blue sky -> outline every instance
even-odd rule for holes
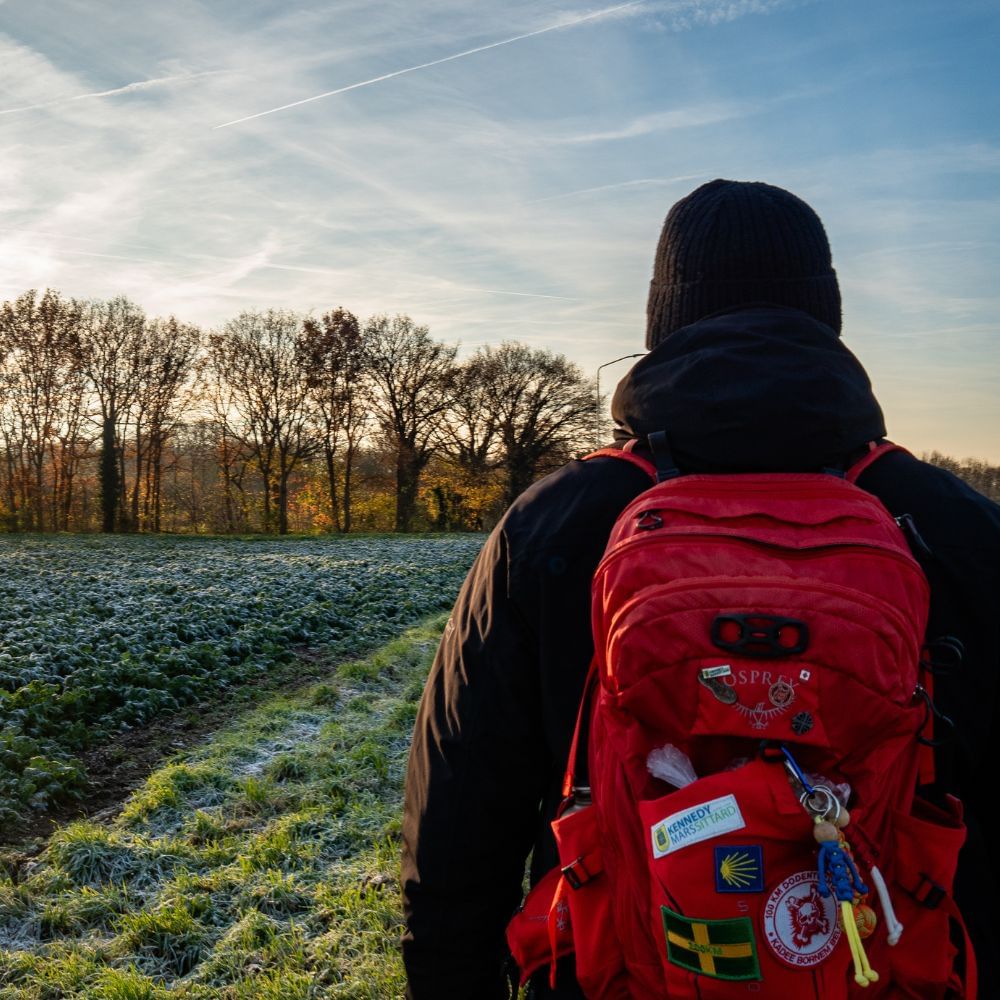
[[[763,180],[791,189],[815,206],[828,228],[844,297],[844,338],[869,368],[893,437],[917,452],[933,449],[1000,462],[1000,90],[995,69],[1000,7],[994,0],[811,0],[646,0],[633,4],[464,0],[335,0],[329,3],[133,2],[0,1],[0,298],[45,285],[82,298],[127,294],[153,312],[212,326],[246,308],[279,307],[318,312],[341,304],[361,314],[404,311],[465,350],[512,338],[565,353],[590,373],[601,363],[643,347],[645,295],[660,224],[671,203],[713,176]],[[261,116],[268,110],[352,86],[347,91]],[[623,366],[604,370],[601,387],[610,388]]]

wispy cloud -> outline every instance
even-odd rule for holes
[[[73,95],[8,109],[0,109],[0,115],[10,115],[76,102],[111,97],[161,88],[180,83],[187,83],[207,77],[221,75],[227,71],[214,70],[192,73],[178,74],[134,82],[115,88],[107,90]]]
[[[578,298],[541,293],[469,286],[453,285],[457,290],[478,292],[493,295],[533,298],[538,299],[571,302],[581,301]]]
[[[623,140],[676,129],[702,127],[744,117],[757,112],[760,106],[746,103],[721,103],[701,106],[682,107],[662,112],[640,116],[617,128],[553,137],[552,142],[571,145]]]
[[[649,273],[662,219],[671,202],[714,175],[765,180],[796,191],[818,209],[830,235],[845,297],[845,334],[889,396],[894,434],[914,446],[995,455],[1000,393],[974,390],[996,366],[994,275],[1000,250],[999,146],[987,99],[992,63],[954,40],[986,38],[989,18],[960,4],[945,17],[923,4],[906,23],[908,46],[898,45],[898,21],[876,7],[863,40],[848,5],[800,0],[531,0],[300,0],[285,6],[235,0],[135,0],[126,19],[108,5],[56,0],[52,6],[6,2],[0,36],[0,86],[4,150],[0,160],[0,299],[45,285],[80,298],[128,295],[147,309],[211,327],[248,307],[409,313],[443,339],[474,345],[512,338],[564,352],[587,370],[641,346]],[[962,402],[952,419],[935,414],[918,426],[920,408],[949,394]],[[267,128],[211,126],[265,108]],[[323,116],[276,112],[328,96]],[[957,411],[978,408],[979,439]]]
[[[467,57],[551,32],[572,27],[630,9],[644,6],[647,0],[630,0],[630,1],[583,15],[564,20],[548,26],[498,41],[472,48],[440,58],[398,70],[325,92],[214,126],[217,129],[225,128],[368,86],[411,73]]]
[[[577,189],[550,196],[531,200],[528,204],[535,204],[560,201],[585,195],[613,191],[654,186],[659,187],[689,181],[706,179],[709,175],[706,171],[693,174],[687,174],[673,177],[657,178],[642,178]]]
[[[662,6],[657,19],[661,27],[673,31],[686,31],[702,26],[713,26],[733,21],[749,15],[761,15],[817,1],[813,0],[677,0]]]

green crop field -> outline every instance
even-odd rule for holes
[[[186,705],[224,701],[232,689],[295,662],[298,651],[319,649],[332,660],[356,655],[400,634],[405,627],[449,607],[482,539],[478,537],[404,538],[213,539],[164,537],[0,537],[0,824],[49,808],[53,802],[86,793],[87,785],[79,754],[121,732],[171,715]]]
[[[105,747],[137,746],[164,719],[225,715],[225,725],[203,730],[190,747],[166,756],[131,793],[124,789],[93,819],[78,819],[0,849],[0,1000],[215,998],[221,1000],[400,997],[403,991],[398,874],[402,781],[416,707],[445,616],[479,547],[481,536],[425,538],[220,539],[57,537],[0,537],[0,821],[9,830],[78,793],[86,806],[92,793],[83,765]],[[259,679],[278,677],[271,689]]]
[[[127,800],[118,815],[107,823],[75,822],[58,831],[40,852],[7,851],[0,859],[0,1000],[51,1000],[80,997],[108,1000],[161,1000],[168,997],[228,1000],[310,1000],[314,998],[397,998],[403,995],[398,870],[401,785],[410,733],[422,685],[444,618],[440,616],[363,660],[341,664],[328,681],[269,699],[200,747],[172,759]]]

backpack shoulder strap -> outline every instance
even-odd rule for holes
[[[877,443],[873,441],[868,444],[868,450],[863,456],[846,470],[845,479],[852,484],[856,484],[857,480],[863,472],[884,455],[893,452],[909,453],[905,448],[888,441]]]
[[[657,474],[655,466],[647,459],[628,450],[626,445],[626,450],[611,448],[603,448],[583,456],[583,461],[599,457],[611,457],[628,462],[643,470],[651,479],[654,485],[657,481]]]
[[[864,455],[848,468],[844,475],[847,481],[854,484],[863,472],[884,455],[893,452],[909,453],[905,448],[888,441],[877,443],[873,441],[869,443],[869,449]],[[650,477],[654,484],[657,482],[657,473],[655,465],[647,459],[637,454],[626,446],[627,449],[603,448],[583,456],[584,461],[600,457],[610,457],[629,462],[641,469]],[[634,443],[630,440],[629,445]]]

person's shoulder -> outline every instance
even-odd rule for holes
[[[896,451],[888,454],[872,464],[859,478],[858,485],[877,496],[894,515],[911,514],[921,531],[928,530],[938,536],[939,542],[983,545],[991,549],[1000,549],[1000,506],[976,490],[950,471],[922,460],[905,451]]]
[[[611,456],[599,456],[585,460],[573,460],[536,482],[519,496],[504,515],[502,526],[512,546],[524,554],[540,547],[551,548],[606,539],[617,516],[631,500],[652,485],[649,475],[633,463]]]
[[[609,507],[619,508],[652,484],[649,474],[632,462],[604,455],[585,460],[573,460],[537,481],[517,498],[507,512],[507,519],[520,522],[543,518],[585,514]]]

